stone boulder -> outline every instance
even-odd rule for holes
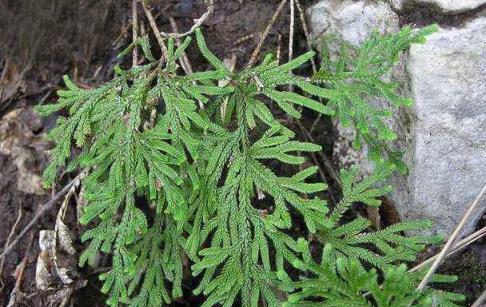
[[[410,125],[412,136],[412,162],[406,190],[400,187],[393,198],[402,217],[406,219],[428,218],[433,220],[435,230],[451,233],[466,209],[486,182],[486,17],[481,17],[471,21],[461,28],[443,29],[429,36],[426,44],[411,46],[406,67],[410,78],[411,96],[415,102],[413,108],[414,119]],[[476,222],[486,210],[486,198],[475,213],[466,231],[470,232]]]
[[[324,0],[309,8],[308,13],[310,20],[312,35],[315,38],[324,34],[328,35],[331,34],[336,36],[337,40],[355,47],[359,46],[371,33],[373,30],[377,30],[381,33],[396,32],[399,28],[399,20],[397,15],[393,12],[388,4],[384,2],[367,0],[358,1],[348,0]]]
[[[402,220],[429,219],[434,223],[432,232],[451,233],[471,202],[486,182],[486,97],[486,17],[478,16],[459,28],[442,27],[439,32],[432,34],[424,45],[414,45],[409,52],[408,59],[398,66],[392,75],[404,84],[402,91],[415,100],[413,108],[399,111],[390,123],[398,136],[397,146],[405,153],[404,160],[411,170],[407,176],[396,175],[392,180],[395,190],[390,196]],[[389,4],[379,1],[323,0],[308,10],[314,39],[324,35],[334,35],[338,42],[357,47],[376,28],[382,33],[398,31],[399,18]],[[338,134],[334,150],[341,165],[358,164],[365,176],[372,168],[366,160],[366,151],[354,152],[349,145],[353,137],[353,130],[343,129],[336,122]],[[471,232],[476,222],[486,210],[485,198],[464,231]],[[383,101],[376,100],[370,102],[383,105]],[[473,1],[451,1],[465,4]]]

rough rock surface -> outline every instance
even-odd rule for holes
[[[463,13],[472,10],[476,9],[486,4],[486,0],[388,0],[395,9],[408,11],[413,9],[419,6],[428,6],[443,14],[452,14]]]
[[[355,47],[360,45],[369,35],[373,30],[378,29],[380,33],[393,32],[398,31],[398,16],[393,12],[388,4],[384,2],[365,0],[361,1],[345,0],[328,0],[321,1],[309,9],[308,12],[312,29],[312,33],[313,37],[317,37],[323,34],[330,34],[337,35],[337,39],[350,45]]]
[[[415,116],[411,129],[413,135],[411,171],[406,186],[401,186],[394,198],[396,205],[403,218],[410,219],[427,217],[433,220],[435,229],[451,233],[468,206],[486,182],[486,96],[486,17],[481,17],[472,21],[462,28],[443,29],[431,35],[425,45],[413,45],[410,51],[407,68],[411,83],[411,95],[415,102],[413,109]],[[475,212],[473,220],[477,221],[486,209],[486,199],[483,199],[480,208]],[[474,223],[470,222],[468,231],[472,230]]]
[[[398,175],[392,179],[395,189],[391,197],[402,220],[415,219],[431,219],[434,224],[433,232],[451,233],[468,206],[486,182],[486,99],[484,95],[486,89],[486,17],[482,16],[472,20],[458,28],[446,27],[430,36],[426,44],[412,46],[406,65],[400,65],[393,75],[403,82],[405,91],[416,102],[412,110],[398,113],[390,124],[397,133],[399,148],[405,152],[404,160],[411,170],[407,177]],[[359,1],[324,0],[312,7],[308,12],[314,37],[331,34],[336,35],[339,44],[343,42],[357,47],[373,29],[379,29],[381,33],[398,31],[398,17],[386,3],[363,0]],[[338,125],[338,133],[334,151],[341,165],[358,164],[365,175],[373,168],[365,159],[366,151],[354,152],[350,146],[354,131],[343,129]],[[466,228],[465,232],[471,232],[476,222],[486,210],[486,198]],[[473,1],[450,1],[459,4],[466,4]],[[379,104],[384,102],[374,101]]]

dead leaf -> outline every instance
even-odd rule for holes
[[[41,290],[48,290],[54,282],[53,280],[54,278],[51,272],[52,267],[51,260],[51,252],[55,244],[55,232],[52,230],[41,230],[39,234],[39,246],[41,251],[37,259],[36,268],[36,276],[35,274],[36,287]]]
[[[54,230],[42,230],[40,234],[40,239],[39,243],[41,251],[38,257],[36,269],[36,285],[39,290],[56,290],[53,292],[48,293],[49,306],[67,306],[71,295],[75,290],[86,286],[86,281],[80,278],[80,274],[77,266],[78,260],[76,252],[69,227],[65,224],[64,220],[67,212],[70,199],[75,193],[76,186],[73,186],[66,195],[57,215]]]
[[[69,195],[74,193],[74,186],[69,193],[68,193],[63,202],[56,217],[55,232],[59,240],[60,248],[66,252],[70,255],[75,255],[76,251],[73,245],[73,241],[71,236],[70,231],[66,224],[62,221],[66,213],[68,203],[70,198]]]
[[[23,79],[24,75],[30,68],[29,66],[20,72],[19,71],[14,63],[6,58],[4,67],[0,79],[0,109],[4,109],[3,105],[14,98],[18,91],[23,87],[25,87],[25,83]]]
[[[42,122],[38,115],[30,108],[23,108],[14,110],[6,114],[0,122],[0,153],[12,157],[13,163],[17,169],[16,175],[17,189],[26,193],[40,195],[45,194],[42,184],[42,180],[41,175],[42,171],[39,167],[35,168],[34,165],[40,165],[38,157],[45,158],[48,145],[44,138],[44,133],[39,134],[35,134],[34,131],[38,131],[42,126]]]

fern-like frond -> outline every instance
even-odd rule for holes
[[[420,302],[431,297],[411,291],[418,274],[403,274],[399,262],[412,261],[422,248],[437,239],[418,236],[407,237],[404,233],[428,225],[423,222],[405,222],[374,232],[369,230],[369,222],[361,217],[346,223],[341,217],[355,202],[378,207],[379,198],[391,189],[382,182],[394,170],[385,164],[378,165],[374,175],[357,182],[357,170],[342,171],[343,198],[331,212],[320,194],[328,186],[315,180],[316,166],[302,166],[306,161],[302,153],[320,151],[320,145],[295,140],[295,133],[273,113],[278,110],[299,119],[303,108],[321,114],[338,116],[355,124],[361,137],[374,148],[382,142],[393,138],[388,130],[382,128],[382,117],[387,111],[370,109],[365,99],[371,95],[383,95],[400,105],[405,101],[394,93],[394,87],[380,79],[406,46],[421,39],[425,33],[414,34],[407,28],[395,36],[375,37],[364,45],[356,59],[343,61],[330,75],[318,74],[312,79],[290,74],[315,56],[311,51],[280,65],[268,55],[259,66],[233,73],[210,51],[200,30],[196,30],[196,41],[203,56],[214,69],[182,75],[177,61],[192,41],[187,37],[178,48],[172,38],[167,40],[167,59],[155,63],[147,37],[141,37],[119,55],[124,55],[138,45],[149,63],[129,69],[115,68],[116,77],[100,87],[88,90],[78,88],[66,77],[66,89],[58,92],[60,98],[57,104],[38,107],[39,114],[45,115],[62,110],[68,111],[48,136],[55,144],[51,152],[52,161],[45,173],[46,185],[52,184],[59,169],[65,167],[69,173],[77,168],[86,169],[88,174],[82,182],[87,202],[80,220],[88,229],[81,238],[88,245],[80,258],[80,264],[94,264],[99,253],[111,254],[112,268],[100,276],[110,305],[157,306],[167,304],[182,295],[183,270],[190,267],[193,275],[201,277],[194,293],[206,295],[203,305],[280,306],[294,287],[302,290],[292,295],[291,300],[300,302],[309,297],[318,298],[331,305],[348,301],[366,304],[365,290],[383,307],[388,302]],[[310,255],[307,240],[296,238],[298,234],[310,235],[325,246],[321,264],[316,264]],[[317,278],[292,283],[296,270],[305,270]],[[362,264],[374,266],[378,271],[363,270]],[[384,283],[378,283],[377,273],[386,275]],[[393,289],[394,283],[403,281],[409,284]],[[292,84],[296,92],[286,90]],[[442,296],[446,302],[453,296]]]
[[[435,290],[430,288],[423,291],[416,291],[417,281],[413,278],[412,274],[408,273],[405,265],[388,267],[381,278],[375,269],[366,270],[358,260],[342,257],[333,260],[333,248],[330,244],[324,248],[321,264],[314,263],[307,249],[306,263],[302,263],[302,268],[314,274],[315,278],[307,278],[289,285],[298,291],[289,296],[289,300],[284,306],[332,306],[336,307],[345,306],[376,306],[383,307],[406,306],[437,306],[444,307],[455,306],[465,298],[461,295]]]
[[[341,170],[341,177],[343,197],[323,223],[324,226],[320,228],[316,235],[317,239],[325,245],[330,244],[335,252],[334,259],[342,256],[370,264],[377,268],[384,270],[391,265],[403,262],[411,262],[416,260],[416,255],[429,244],[439,243],[442,239],[438,236],[409,236],[405,234],[431,227],[430,223],[426,221],[408,221],[392,225],[384,229],[377,231],[370,231],[371,222],[360,216],[345,224],[342,220],[343,215],[354,203],[360,203],[371,206],[379,206],[381,201],[377,198],[390,191],[391,187],[382,184],[394,169],[382,164],[377,167],[374,174],[357,182],[359,171],[355,166],[350,170]]]
[[[346,127],[351,125],[355,128],[356,136],[353,144],[355,148],[359,150],[363,142],[369,146],[369,158],[379,162],[382,158],[396,165],[401,172],[406,172],[406,167],[401,160],[401,153],[389,147],[388,142],[393,141],[396,137],[395,133],[387,126],[386,119],[392,116],[394,110],[402,106],[410,106],[413,101],[398,94],[398,83],[384,80],[399,59],[400,54],[412,44],[424,42],[427,35],[437,30],[437,25],[432,25],[416,31],[409,27],[404,27],[397,33],[384,35],[374,32],[356,51],[354,55],[347,51],[344,45],[339,59],[333,62],[327,54],[323,53],[323,64],[321,68],[315,75],[312,80],[328,89],[332,94],[328,95],[329,102],[328,107],[335,112],[342,125]],[[390,103],[390,107],[378,106],[369,102],[374,99],[380,99]],[[327,50],[324,46],[323,51]]]

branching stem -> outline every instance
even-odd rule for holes
[[[275,12],[261,36],[256,48],[255,49],[252,54],[250,60],[246,66],[246,68],[248,68],[252,67],[255,63],[261,51],[264,42],[269,33],[278,17],[283,9],[283,8],[287,2],[287,0],[282,0],[277,8],[276,12]]]
[[[161,33],[158,28],[155,20],[152,14],[148,8],[146,2],[142,0],[142,5],[146,16],[153,31],[159,45],[162,53],[161,62],[165,61],[167,58],[168,51],[164,41],[164,39],[161,35]]]
[[[208,2],[208,6],[206,12],[199,18],[194,20],[195,22],[191,28],[187,31],[183,33],[178,33],[176,32],[172,33],[168,33],[161,31],[160,33],[163,37],[182,38],[186,36],[190,35],[207,20],[209,16],[213,13],[214,9],[214,0],[209,0]]]

